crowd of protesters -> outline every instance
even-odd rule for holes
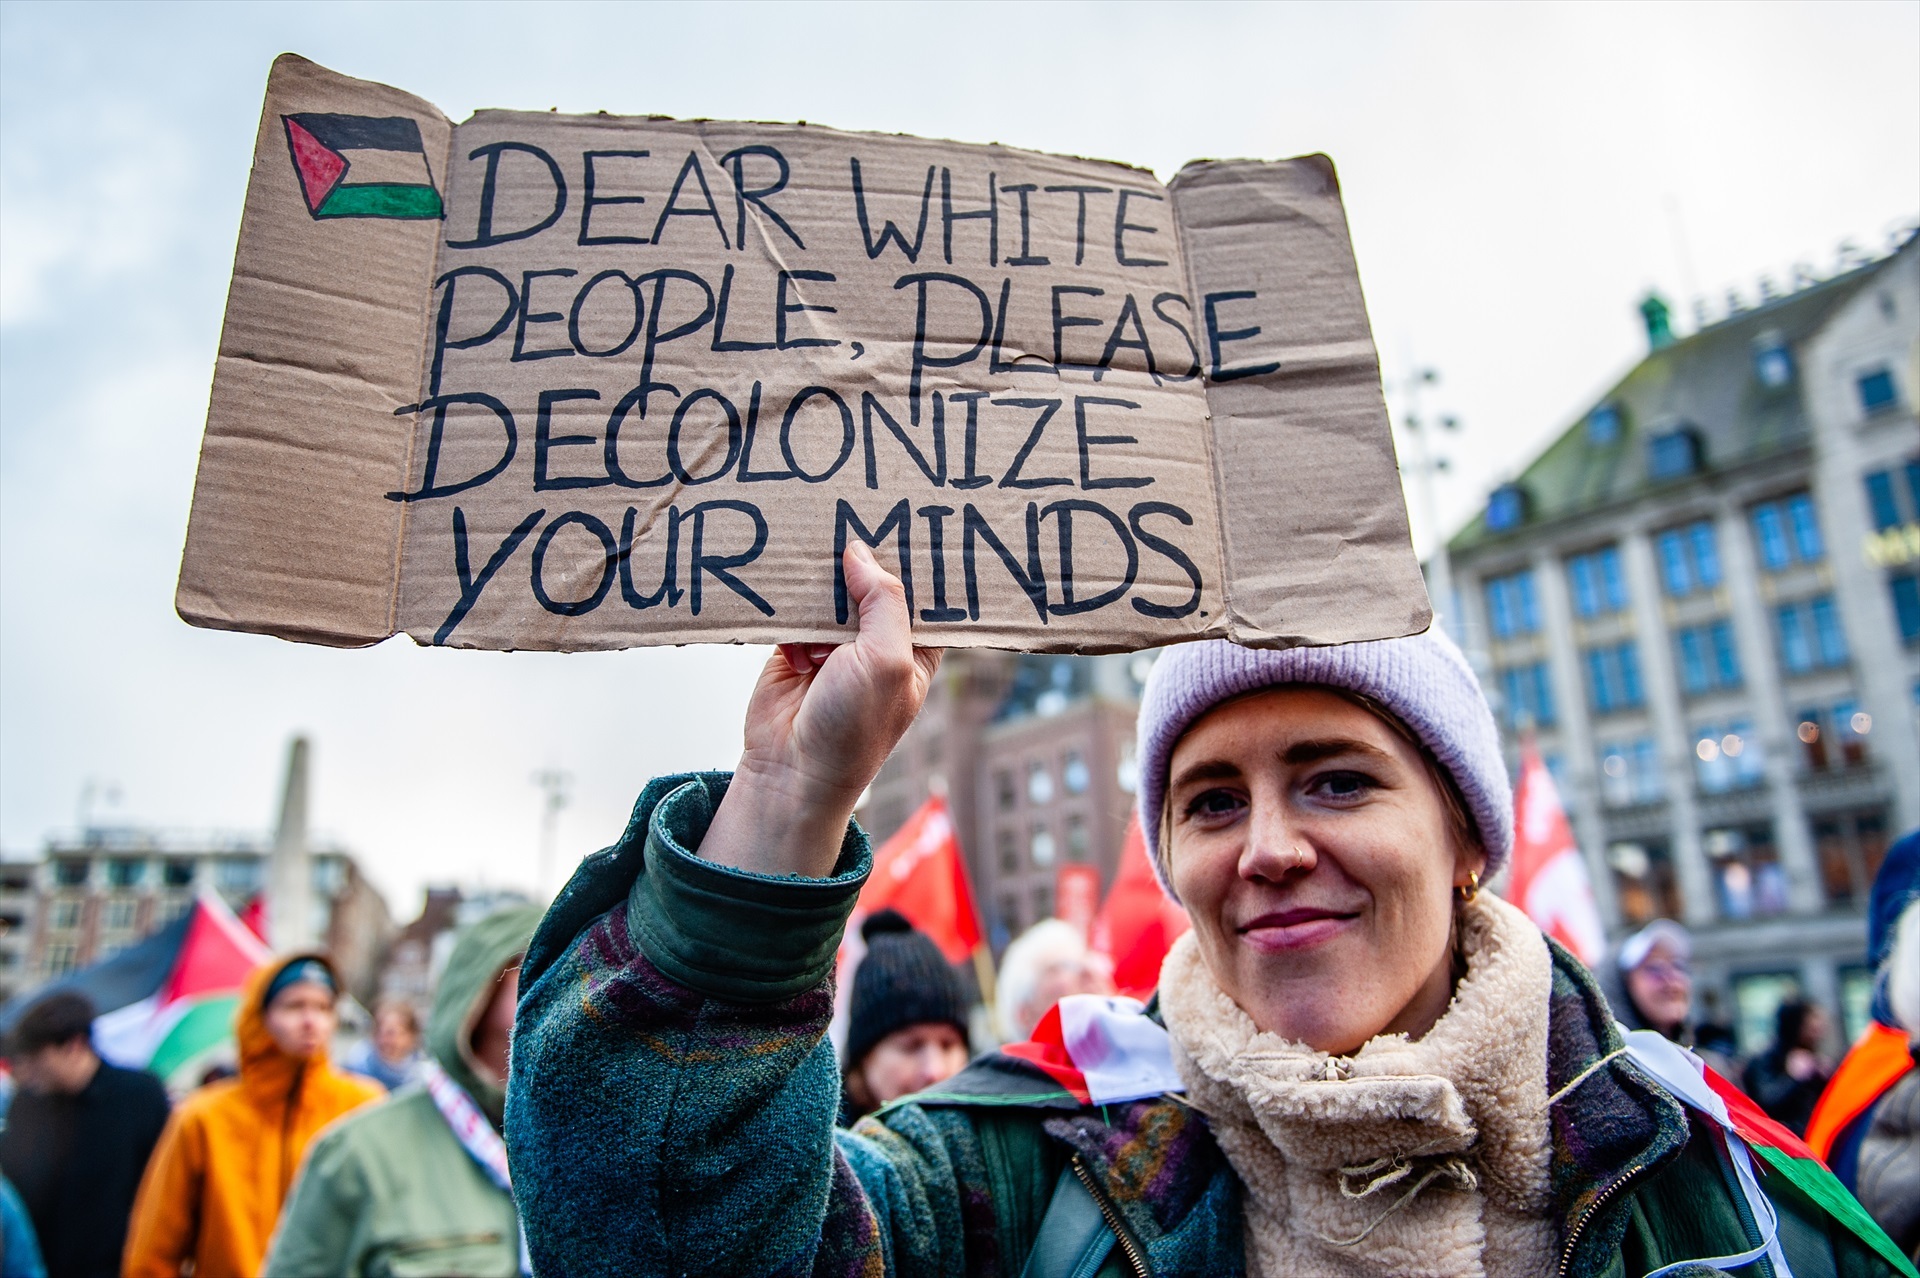
[[[1482,885],[1509,855],[1512,802],[1491,715],[1460,653],[1439,636],[1287,652],[1185,644],[1156,665],[1140,716],[1141,818],[1160,883],[1193,917],[1148,1007],[1112,997],[1111,970],[1069,923],[1044,921],[1006,948],[990,1019],[937,945],[891,909],[864,919],[839,1057],[826,1044],[835,950],[871,856],[846,807],[918,707],[932,659],[908,646],[896,585],[857,549],[846,564],[863,625],[847,656],[783,648],[769,678],[793,683],[822,727],[748,711],[759,776],[680,775],[647,786],[630,841],[589,860],[551,909],[506,907],[461,930],[439,975],[425,1027],[402,1001],[376,1003],[370,1039],[331,1062],[342,989],[325,954],[283,956],[255,971],[236,1009],[237,1071],[170,1104],[157,1079],[102,1061],[90,1038],[95,1009],[78,993],[50,994],[21,1016],[6,1047],[16,1092],[0,1136],[0,1278],[693,1272],[1438,1274],[1644,1273],[1689,1261],[1738,1270],[1757,1230],[1796,1273],[1897,1273],[1825,1200],[1777,1177],[1746,1183],[1646,1040],[1689,1048],[1809,1143],[1909,1258],[1920,1247],[1920,835],[1894,846],[1874,883],[1868,950],[1877,970],[1872,1026],[1838,1065],[1822,1056],[1823,1012],[1797,999],[1781,1004],[1775,1043],[1742,1064],[1730,1032],[1696,1007],[1687,929],[1660,919],[1623,939],[1593,974]],[[817,790],[767,783],[769,760],[843,772]],[[1117,1093],[1096,1071],[1146,1082]]]

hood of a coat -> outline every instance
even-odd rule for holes
[[[326,1047],[305,1060],[289,1056],[276,1045],[264,1022],[265,992],[273,977],[293,962],[310,959],[325,967],[338,984],[338,972],[322,952],[301,952],[279,955],[253,971],[246,980],[236,1009],[235,1028],[241,1086],[250,1094],[277,1098],[285,1094],[302,1067],[327,1063],[329,1053]]]
[[[427,1050],[436,1063],[497,1121],[505,1103],[502,1083],[480,1077],[469,1039],[502,970],[524,955],[543,912],[539,907],[529,905],[503,908],[467,926],[457,937],[439,981],[427,1028]]]

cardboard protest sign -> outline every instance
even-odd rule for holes
[[[838,552],[858,537],[904,580],[921,643],[1043,650],[1113,651],[1218,635],[1261,644],[1331,643],[1420,631],[1429,607],[1411,547],[1372,343],[1332,165],[1325,159],[1191,164],[1166,186],[1142,169],[1010,149],[787,125],[484,110],[456,126],[423,100],[285,55],[270,76],[245,207],[176,603],[188,622],[338,645],[368,644],[402,631],[424,644],[568,650],[707,641],[837,640],[852,626]]]

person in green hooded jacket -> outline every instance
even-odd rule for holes
[[[500,1138],[507,1056],[519,965],[541,914],[537,906],[501,908],[462,930],[450,954],[431,1011],[422,1081],[336,1124],[315,1141],[299,1174],[266,1260],[265,1274],[300,1278],[404,1278],[410,1274],[508,1277],[526,1272],[520,1229]]]

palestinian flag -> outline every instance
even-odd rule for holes
[[[93,1034],[96,1050],[108,1061],[129,1068],[145,1068],[167,1082],[190,1087],[210,1058],[231,1050],[234,1017],[239,992],[248,975],[271,957],[268,949],[216,895],[199,896],[189,911],[142,941],[58,981],[18,996],[0,1010],[0,1029],[9,1030],[26,1008],[52,992],[70,990],[86,994],[99,1010]]]
[[[294,168],[313,219],[347,218],[436,219],[443,215],[443,205],[433,179],[417,121],[404,117],[369,117],[328,113],[302,113],[282,116]]]
[[[1756,1155],[1761,1175],[1781,1175],[1843,1228],[1847,1229],[1907,1278],[1916,1278],[1916,1270],[1869,1214],[1798,1136],[1763,1112],[1751,1099],[1693,1055],[1651,1031],[1634,1031],[1625,1035],[1627,1056],[1681,1102],[1712,1119],[1726,1134],[1737,1172],[1757,1221],[1765,1222],[1773,1213],[1764,1202],[1751,1157]],[[1751,1255],[1772,1254],[1777,1270],[1785,1273],[1786,1263],[1775,1237]]]

